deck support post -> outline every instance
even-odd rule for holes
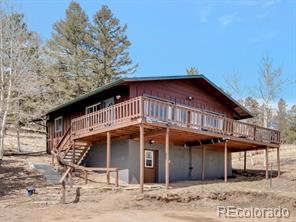
[[[140,192],[143,192],[144,190],[144,127],[141,123],[140,128]]]
[[[206,150],[205,147],[206,149],[205,145],[202,145],[202,159],[201,174],[201,180],[203,181],[205,178],[205,154]]]
[[[244,168],[243,172],[246,172],[246,164],[247,152],[248,151],[244,150]]]
[[[276,176],[280,177],[280,149],[281,148],[277,147],[277,161],[278,171],[278,175]]]
[[[228,166],[227,159],[228,155],[226,154],[228,154],[227,150],[228,148],[227,146],[228,140],[225,140],[224,147],[224,182],[227,183],[227,176],[228,178],[227,171],[227,164]]]
[[[109,170],[110,166],[110,158],[111,142],[111,138],[110,131],[108,131],[107,134],[107,145],[106,156],[106,160],[107,176],[107,183],[109,186],[110,182],[110,174]]]
[[[169,131],[170,131],[169,127],[166,128],[165,143],[165,179],[166,189],[170,188],[169,187],[169,166],[170,162],[169,153]]]
[[[266,147],[265,156],[265,160],[266,174],[266,179],[268,179],[269,178],[268,173],[269,162],[268,159],[268,153],[269,147]]]

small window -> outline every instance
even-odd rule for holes
[[[59,117],[55,119],[55,132],[62,132],[63,128],[63,118],[61,117]]]
[[[148,168],[152,168],[154,167],[153,156],[154,152],[150,150],[145,150],[145,167]]]
[[[101,106],[101,103],[99,103],[86,107],[86,114],[89,114],[97,111],[100,110]]]

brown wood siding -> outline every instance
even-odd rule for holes
[[[219,113],[221,113],[230,118],[233,118],[233,109],[229,108],[220,102],[218,98],[213,97],[207,89],[198,87],[194,82],[186,80],[171,80],[169,81],[165,80],[160,81],[156,81],[136,82],[131,83],[130,90],[130,96],[131,98],[147,94],[148,95],[154,96],[170,100],[182,104],[186,105]],[[189,101],[188,97],[193,96],[193,100]]]
[[[70,106],[65,109],[60,110],[48,116],[48,119],[46,124],[47,126],[47,152],[50,153],[54,146],[60,139],[65,133],[69,127],[71,123],[71,120],[80,116],[85,115],[85,109],[86,107],[97,103],[103,100],[107,99],[111,97],[116,97],[114,96],[119,95],[122,97],[118,100],[115,99],[115,103],[119,103],[129,99],[129,90],[128,86],[121,86],[114,90],[109,90],[101,94],[98,94],[84,100],[74,105]],[[61,132],[55,132],[54,124],[55,118],[61,117],[60,116],[64,117],[63,118],[63,128]]]
[[[177,103],[186,105],[223,114],[227,117],[233,118],[233,111],[231,107],[228,107],[221,101],[212,94],[210,90],[201,86],[197,82],[190,80],[159,80],[157,81],[144,81],[142,82],[138,81],[129,83],[129,85],[122,85],[90,97],[66,108],[58,111],[48,116],[47,126],[48,134],[47,145],[48,143],[48,152],[52,149],[54,145],[64,134],[70,125],[72,119],[80,116],[85,115],[85,107],[89,106],[103,100],[118,95],[122,97],[118,100],[115,99],[115,103],[119,103],[132,98],[143,95],[149,95],[174,101]],[[62,132],[56,133],[54,127],[54,119],[61,116],[63,117],[63,128]],[[189,95],[193,97],[192,101],[188,100]]]

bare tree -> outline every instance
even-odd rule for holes
[[[271,103],[277,96],[283,85],[283,81],[281,79],[282,73],[282,69],[281,67],[275,68],[273,68],[273,63],[272,59],[268,56],[263,56],[261,64],[260,69],[259,90],[258,88],[259,96],[262,100],[262,104],[263,126],[267,127],[270,121],[270,113]]]
[[[243,102],[244,87],[242,85],[241,79],[240,75],[238,71],[236,71],[231,74],[224,77],[224,80],[227,88],[231,95],[235,97],[239,102],[243,104],[244,100]]]
[[[0,141],[0,161],[3,157],[5,131],[8,115],[16,115],[17,111],[15,104],[18,104],[21,95],[28,95],[24,92],[31,91],[35,91],[32,87],[32,83],[35,77],[32,73],[32,67],[36,57],[30,43],[30,35],[24,22],[23,21],[23,15],[13,11],[4,11],[2,6],[0,9],[0,59],[1,86],[0,99]]]

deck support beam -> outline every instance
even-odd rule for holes
[[[144,127],[141,123],[140,128],[140,192],[142,193],[144,190]]]
[[[280,149],[278,146],[277,151],[277,161],[278,171],[278,175],[276,176],[280,177],[280,173],[281,175],[280,170]]]
[[[165,140],[165,179],[166,189],[170,188],[169,187],[169,167],[170,163],[169,152],[169,134],[170,130],[168,126],[166,129]]]
[[[244,150],[244,168],[243,172],[246,172],[246,164],[247,152],[248,151]]]
[[[205,155],[206,149],[205,145],[202,145],[202,160],[201,175],[201,180],[203,181],[205,178]]]
[[[107,183],[109,186],[110,182],[110,174],[109,170],[110,166],[110,156],[111,150],[110,152],[111,148],[111,138],[110,131],[108,131],[107,134],[107,143],[106,158],[106,162],[107,174],[106,172],[107,178]]]
[[[265,172],[266,170],[265,174],[267,175],[265,175],[267,180],[269,178],[268,171],[269,166],[268,155],[269,147],[266,147],[265,154],[265,165],[266,169]]]
[[[224,147],[224,182],[227,183],[227,176],[228,178],[227,171],[227,164],[228,166],[227,160],[228,154],[227,156],[228,152],[227,150],[228,148],[227,146],[228,140],[225,140]]]

